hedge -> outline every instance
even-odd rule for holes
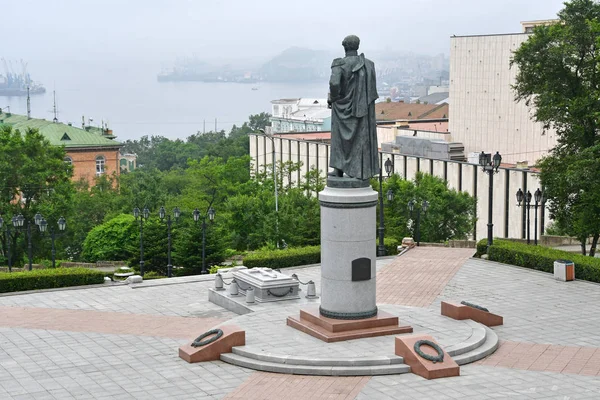
[[[261,250],[248,255],[243,260],[243,265],[248,268],[265,267],[274,269],[321,263],[320,246],[308,246],[310,247],[294,248],[290,248],[283,250]]]
[[[64,287],[97,284],[104,283],[105,272],[81,268],[56,268],[54,269],[45,269],[29,271],[8,273],[0,273],[0,293]]]
[[[299,248],[290,248],[283,250],[265,250],[257,251],[244,257],[242,264],[248,268],[265,267],[275,269],[313,264],[317,264],[321,262],[320,246],[311,246]],[[398,255],[397,247],[400,243],[397,239],[391,238],[384,238],[384,243],[387,255]],[[380,242],[377,239],[377,244]]]
[[[554,249],[547,247],[530,245],[504,240],[500,240],[496,239],[488,251],[489,260],[520,266],[550,273],[553,273],[553,269],[554,261],[566,259],[575,262],[575,275],[577,279],[600,283],[600,259],[569,252]]]
[[[390,256],[394,256],[399,254],[398,247],[401,243],[398,239],[385,237],[384,240],[384,245],[386,249],[386,255]],[[379,239],[377,239],[377,243],[379,243]]]

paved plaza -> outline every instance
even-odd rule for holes
[[[442,300],[467,301],[481,305],[504,317],[504,325],[492,328],[500,340],[500,348],[489,357],[461,367],[461,376],[428,381],[414,374],[344,377],[289,375],[255,371],[219,361],[191,365],[178,357],[177,348],[214,326],[240,316],[207,301],[209,288],[214,284],[208,276],[144,282],[139,286],[104,286],[0,296],[0,399],[286,399],[516,399],[600,399],[600,285],[580,281],[558,282],[549,274],[472,258],[473,249],[414,248],[402,256],[378,260],[378,301],[386,311],[414,308],[416,315],[438,315]],[[253,318],[251,313],[244,317],[249,325],[273,324],[273,332],[285,329],[285,318]],[[312,278],[319,286],[320,266],[284,270],[297,274],[303,282]],[[342,355],[347,349],[341,341],[333,347]],[[307,356],[319,356],[311,348],[306,348]],[[247,347],[252,345],[253,335],[248,335]],[[286,344],[280,340],[275,346],[282,348]],[[262,336],[270,335],[267,328]]]

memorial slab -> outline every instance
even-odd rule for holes
[[[456,362],[440,347],[440,349],[443,354],[443,360],[435,362],[424,358],[418,354],[415,348],[415,344],[420,341],[429,341],[437,345],[437,343],[433,337],[428,335],[413,335],[407,336],[395,337],[395,355],[403,357],[404,363],[410,366],[413,373],[428,379],[433,379],[456,376],[460,376],[460,368]],[[438,356],[437,350],[427,345],[423,345],[419,347],[421,352],[433,357]]]
[[[223,332],[222,336],[214,341],[203,346],[194,347],[192,342],[184,345],[179,348],[179,357],[190,363],[219,360],[222,353],[231,353],[234,346],[245,346],[245,331],[235,325],[226,325],[218,328]],[[205,339],[210,340],[210,336]]]
[[[233,274],[239,288],[239,292],[245,296],[247,288],[254,288],[255,301],[259,303],[266,302],[273,302],[286,300],[299,299],[299,282],[291,277],[282,273],[269,268],[253,268],[234,271]]]

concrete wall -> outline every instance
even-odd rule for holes
[[[475,239],[487,238],[487,224],[489,193],[489,177],[478,165],[467,163],[390,153],[380,153],[380,161],[384,161],[388,158],[393,161],[394,172],[408,179],[413,179],[418,171],[432,174],[446,180],[450,188],[469,193],[477,198],[476,214],[478,219],[474,227]],[[498,174],[493,175],[493,232],[495,237],[516,238],[526,238],[526,208],[516,206],[515,195],[520,187],[526,193],[528,189],[533,193],[540,186],[538,176],[529,169],[500,168]],[[284,184],[297,183],[310,167],[318,167],[324,177],[328,169],[329,151],[330,144],[310,142],[294,139],[275,137],[274,141],[277,161],[282,160],[302,161],[303,165],[301,171],[283,180]],[[253,171],[263,171],[265,163],[271,166],[271,141],[260,135],[250,135],[250,154],[253,159]],[[538,239],[541,233],[542,217],[546,226],[550,221],[547,212],[539,208]],[[534,239],[534,209],[530,208],[530,238]]]
[[[504,162],[513,163],[520,161],[528,161],[531,166],[557,143],[553,130],[543,134],[542,124],[531,121],[529,108],[523,103],[516,103],[511,85],[514,84],[517,68],[509,65],[512,54],[530,35],[524,34],[457,37],[451,37],[450,68],[450,101],[449,130],[452,134],[453,141],[462,142],[465,146],[465,154],[484,151],[493,154],[499,150]]]

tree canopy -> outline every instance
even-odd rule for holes
[[[550,202],[550,212],[560,229],[584,241],[592,235],[593,241],[590,255],[594,255],[600,232],[600,225],[597,218],[600,207],[598,168],[600,115],[600,3],[593,0],[572,0],[565,3],[565,8],[558,13],[558,21],[552,24],[535,27],[532,34],[515,52],[510,64],[518,68],[514,88],[517,101],[523,101],[532,108],[534,119],[544,124],[544,128],[555,130],[558,144],[540,163],[542,184],[545,189],[545,196]]]

